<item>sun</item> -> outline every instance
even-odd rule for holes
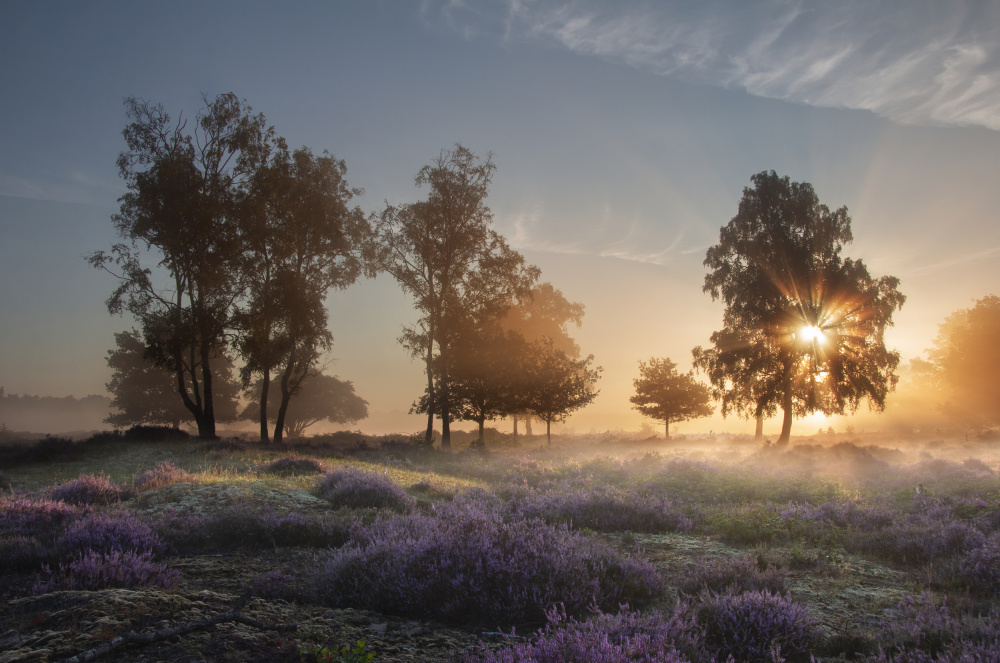
[[[802,341],[808,343],[824,343],[826,339],[823,331],[820,327],[813,325],[807,325],[800,328],[799,335]]]

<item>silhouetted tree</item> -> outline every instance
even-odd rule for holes
[[[118,429],[143,424],[166,424],[178,428],[182,422],[193,421],[193,417],[177,393],[174,372],[145,358],[147,347],[140,334],[133,331],[115,333],[116,348],[108,351],[107,362],[113,376],[106,386],[112,396],[111,407],[116,410],[104,420]],[[232,375],[233,363],[227,355],[213,357],[215,384],[214,396],[216,420],[221,422],[234,421],[236,417],[239,385]]]
[[[706,373],[710,381],[712,398],[720,403],[723,416],[734,413],[738,416],[755,419],[755,440],[763,440],[763,422],[765,418],[775,416],[778,407],[772,396],[775,389],[774,380],[781,375],[781,369],[776,360],[777,354],[768,350],[766,335],[758,331],[755,339],[751,340],[752,334],[745,330],[734,330],[724,329],[713,333],[710,339],[713,345],[709,348],[696,347],[692,351],[695,369]]]
[[[532,289],[529,297],[523,298],[512,306],[501,322],[501,328],[519,333],[527,342],[540,341],[545,338],[551,339],[555,348],[562,350],[569,356],[575,359],[580,357],[580,348],[569,334],[568,328],[571,322],[577,327],[581,326],[585,306],[581,303],[568,301],[562,292],[549,283],[542,283]],[[526,432],[530,436],[532,414],[528,412],[512,413],[514,427],[513,432],[516,437],[518,417],[523,417],[526,425]]]
[[[671,422],[679,422],[711,415],[713,411],[710,401],[710,391],[708,387],[696,381],[691,371],[684,374],[678,373],[675,363],[668,358],[652,358],[647,362],[639,361],[640,376],[634,380],[635,394],[630,399],[636,410],[646,416],[665,423],[665,439],[670,440],[669,427]]]
[[[709,376],[716,390],[724,394],[733,389],[746,392],[733,400],[734,404],[754,402],[754,408],[782,407],[783,421],[779,444],[789,440],[793,414],[820,411],[829,414],[855,410],[864,398],[873,409],[884,410],[886,394],[895,387],[899,353],[885,349],[884,330],[892,324],[892,313],[905,302],[895,277],[872,278],[863,262],[841,257],[843,245],[852,241],[851,222],[845,206],[833,212],[820,203],[810,184],[791,182],[771,171],[752,176],[753,188],[745,188],[737,214],[720,232],[720,243],[709,249],[704,263],[711,271],[705,278],[704,291],[725,302],[722,333],[714,337],[716,360],[725,369]]]
[[[249,384],[252,375],[259,375],[258,410],[261,440],[268,441],[268,421],[275,421],[274,440],[280,444],[289,402],[325,350],[332,345],[324,302],[330,288],[345,288],[355,282],[363,269],[362,250],[369,239],[370,226],[360,209],[347,207],[351,198],[361,192],[346,185],[346,166],[327,153],[317,157],[304,147],[291,153],[279,138],[267,165],[255,172],[243,213],[244,265],[249,296],[236,317],[240,352],[245,361],[242,373],[244,384]],[[276,418],[269,415],[271,371],[278,370],[280,396]]]
[[[242,254],[238,219],[239,201],[246,182],[264,162],[272,133],[262,115],[252,115],[248,105],[229,92],[205,103],[205,108],[196,116],[194,133],[186,133],[186,121],[173,122],[162,107],[134,97],[125,101],[128,124],[123,132],[127,147],[116,163],[129,191],[119,199],[120,211],[111,218],[123,242],[113,246],[110,253],[96,252],[88,258],[90,264],[114,274],[120,283],[106,303],[111,314],[130,313],[139,321],[147,348],[147,357],[174,372],[177,392],[195,420],[201,437],[214,437],[216,421],[212,358],[221,354],[234,301],[241,293],[239,262]],[[166,274],[170,283],[157,284],[152,271],[142,264],[146,250],[157,256],[159,271]]]
[[[300,437],[305,429],[324,420],[332,423],[343,424],[352,423],[368,417],[368,402],[355,393],[353,383],[321,373],[310,372],[297,386],[298,390],[294,398],[289,404],[284,414],[284,425],[290,439]],[[260,419],[260,403],[256,398],[261,392],[261,377],[249,389],[255,397],[240,414],[240,418],[255,421]],[[272,406],[267,410],[273,413],[278,412],[277,402],[281,397],[271,390]],[[271,420],[275,421],[278,415],[274,414]]]
[[[1000,373],[1000,297],[990,295],[976,301],[972,308],[955,311],[941,324],[933,347],[928,350],[929,361],[922,371],[941,390],[941,394],[946,401],[945,408],[952,415],[974,421],[1000,423],[1000,382],[997,378]]]
[[[470,315],[482,318],[487,308],[502,314],[518,296],[526,294],[538,276],[538,268],[527,266],[521,255],[509,248],[504,239],[489,227],[493,215],[484,203],[495,168],[490,156],[482,161],[464,146],[456,145],[455,149],[442,151],[435,161],[421,169],[416,178],[416,186],[429,186],[428,198],[416,203],[386,208],[377,221],[379,267],[394,276],[404,290],[412,295],[421,317],[417,324],[405,330],[399,341],[425,363],[427,378],[426,396],[428,418],[426,437],[428,444],[433,438],[433,417],[437,414],[442,419],[442,448],[450,448],[450,423],[452,416],[449,392],[449,355],[462,327],[461,321]]]
[[[595,389],[602,367],[591,367],[593,355],[580,359],[575,359],[555,347],[550,338],[529,345],[521,372],[527,407],[546,423],[547,442],[551,445],[551,422],[564,422],[569,414],[591,403],[599,392]]]

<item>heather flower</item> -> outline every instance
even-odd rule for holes
[[[170,587],[176,584],[181,574],[163,564],[152,561],[152,553],[131,551],[112,550],[105,553],[94,551],[87,551],[66,565],[60,564],[57,572],[46,582],[36,584],[33,589],[34,594],[42,594],[57,590],[93,590],[111,588],[132,588],[148,586]]]
[[[415,500],[386,475],[349,468],[327,473],[318,483],[316,489],[319,496],[339,507],[364,508],[383,508],[406,512],[415,504]]]
[[[586,528],[597,531],[626,531],[656,533],[670,531],[689,531],[693,524],[670,500],[664,497],[647,495],[605,486],[599,486],[587,489],[554,491],[542,494],[533,493],[523,496],[515,511],[523,518],[540,518],[553,523],[565,523],[575,528]]]
[[[73,523],[58,541],[59,548],[67,553],[90,551],[106,553],[114,551],[130,551],[157,554],[161,553],[166,549],[164,543],[145,522],[141,521],[127,511],[115,513],[92,513]]]
[[[89,508],[50,499],[34,499],[23,497],[0,498],[0,532],[11,535],[20,535],[37,538],[41,540],[54,539],[67,524],[80,518],[89,512]]]
[[[960,573],[975,588],[989,592],[1000,592],[1000,533],[992,535],[983,545],[968,552],[960,564]]]
[[[52,488],[47,492],[52,499],[74,504],[106,504],[120,501],[126,493],[126,490],[102,474],[98,475],[88,474],[68,481]]]
[[[796,603],[786,596],[765,591],[738,594],[704,595],[699,610],[699,622],[705,626],[707,642],[718,650],[717,661],[731,656],[737,661],[749,663],[778,663],[783,660],[803,660],[818,635],[817,627],[807,608]]]
[[[314,581],[320,601],[336,606],[357,607],[406,616],[435,617],[451,621],[506,623],[543,622],[546,609],[561,602],[571,614],[579,614],[593,607],[612,610],[622,603],[644,604],[660,592],[663,584],[651,563],[627,558],[599,542],[538,521],[504,521],[500,514],[485,508],[461,510],[453,507],[440,517],[420,515],[384,520],[357,530],[351,544],[331,554],[326,563],[317,570]]]

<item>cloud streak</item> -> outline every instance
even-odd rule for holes
[[[580,55],[597,57],[691,82],[745,90],[752,95],[817,106],[867,110],[903,124],[981,126],[1000,131],[1000,8],[1000,4],[975,0],[894,0],[889,2],[804,0],[731,0],[715,3],[684,1],[665,3],[626,1],[503,0],[493,3],[446,2],[437,7],[449,25],[470,39],[494,33],[509,44],[526,41],[556,44]]]

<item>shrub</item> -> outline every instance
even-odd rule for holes
[[[2,471],[0,471],[0,493],[11,493],[13,489],[13,485],[11,479]]]
[[[92,590],[112,588],[132,588],[148,586],[170,587],[176,584],[180,577],[180,573],[161,564],[153,562],[151,552],[142,552],[113,550],[106,553],[91,551],[83,553],[76,559],[66,565],[60,565],[56,574],[46,582],[37,583],[33,589],[33,593],[42,594],[57,590]]]
[[[656,497],[604,486],[600,486],[580,491],[563,491],[540,494],[530,492],[515,509],[524,518],[541,518],[552,523],[565,523],[575,528],[587,528],[603,532],[627,531],[654,533],[669,531],[689,531],[692,527],[692,521],[684,515],[666,497]]]
[[[707,526],[726,543],[738,545],[750,545],[787,539],[788,531],[785,522],[774,509],[759,505],[749,505],[743,504],[731,509],[720,511],[710,515],[707,520]]]
[[[263,474],[273,474],[283,476],[305,475],[322,473],[324,470],[323,465],[315,459],[302,457],[296,455],[292,455],[277,459],[261,467],[259,471]]]
[[[316,491],[319,496],[339,507],[366,508],[383,508],[403,512],[408,511],[416,501],[386,475],[349,468],[327,473],[317,484]]]
[[[46,435],[43,439],[22,452],[19,461],[28,463],[35,462],[62,461],[68,460],[78,457],[82,452],[82,445],[73,439],[62,437]]]
[[[599,542],[538,521],[504,521],[496,511],[467,507],[444,508],[439,515],[417,515],[381,521],[356,531],[351,545],[333,553],[317,571],[313,582],[320,601],[336,607],[356,607],[405,616],[438,618],[454,622],[543,623],[546,609],[562,603],[570,614],[579,614],[594,606],[606,610],[617,608],[622,602],[641,606],[662,590],[662,583],[654,567],[647,562],[627,558]]]
[[[2,534],[0,538],[0,568],[4,571],[12,571],[32,569],[37,569],[39,565],[52,559],[55,554],[51,546],[46,545],[34,537],[19,535]]]
[[[641,615],[626,609],[614,615],[599,615],[581,622],[553,610],[548,613],[549,623],[532,642],[517,644],[511,647],[492,651],[479,650],[466,656],[465,663],[687,663],[691,661],[706,661],[710,658],[704,648],[703,633],[686,607],[682,606],[669,617],[663,614]]]
[[[921,565],[942,558],[959,556],[983,545],[986,539],[979,530],[966,523],[945,518],[911,514],[893,523],[890,527],[874,532],[856,532],[849,534],[843,546],[850,552],[864,552],[901,564]]]
[[[137,476],[133,482],[133,489],[137,491],[149,490],[161,487],[191,480],[192,475],[185,471],[175,466],[168,461],[163,461],[154,468],[143,472]]]
[[[51,499],[74,504],[106,504],[119,501],[127,494],[126,490],[102,474],[98,475],[89,474],[81,476],[49,489],[48,493]]]
[[[737,661],[749,663],[778,662],[785,657],[791,660],[803,660],[818,635],[818,630],[806,607],[796,604],[790,597],[765,591],[736,594],[704,594],[699,610],[699,621],[706,627],[706,638],[709,645],[717,649],[717,660],[724,660],[731,655]]]
[[[54,540],[68,524],[91,511],[88,507],[47,499],[34,499],[22,497],[14,498],[8,497],[0,499],[0,531],[10,535],[18,535],[45,540]]]
[[[132,441],[146,441],[183,440],[190,438],[190,434],[181,429],[165,425],[135,425],[128,429],[123,436],[125,440]]]
[[[743,556],[735,558],[705,561],[691,568],[677,589],[683,594],[693,596],[705,591],[714,594],[728,593],[737,594],[753,591],[768,591],[774,594],[779,594],[785,591],[786,572],[777,568],[761,569],[756,559],[748,556]]]
[[[995,534],[980,547],[973,549],[960,561],[960,575],[966,579],[973,588],[988,592],[1000,592],[1000,535]]]
[[[92,513],[73,523],[58,541],[58,548],[68,554],[89,551],[107,553],[114,551],[132,551],[142,553],[147,552],[157,554],[164,552],[165,546],[163,542],[146,523],[139,520],[128,512],[106,514],[102,513]]]

